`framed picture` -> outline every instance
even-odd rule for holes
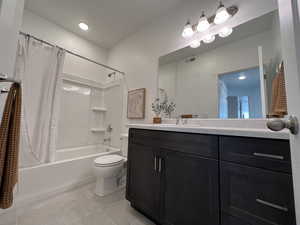
[[[145,99],[146,89],[144,88],[139,89],[133,90],[128,92],[127,113],[127,118],[130,119],[144,119],[145,117]]]

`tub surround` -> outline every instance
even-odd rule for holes
[[[285,131],[276,132],[269,130],[266,126],[267,119],[256,119],[242,120],[234,119],[230,120],[212,119],[192,119],[186,120],[186,124],[182,124],[176,125],[176,120],[172,119],[163,120],[163,124],[128,124],[127,127],[132,128],[152,130],[171,131],[177,132],[192,133],[205,134],[226,135],[231,136],[250,137],[263,138],[278,139],[282,139],[289,140],[289,133],[287,130]]]

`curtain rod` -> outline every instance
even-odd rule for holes
[[[29,37],[46,44],[50,46],[57,47],[61,49],[70,54],[80,58],[88,61],[103,67],[119,73],[123,75],[125,75],[125,72],[123,72],[117,69],[113,68],[109,66],[96,61],[88,58],[84,56],[78,54],[66,49],[59,46],[53,44],[44,40],[38,38],[30,34],[20,31],[19,33],[22,35]]]

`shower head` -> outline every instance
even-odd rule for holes
[[[109,78],[113,76],[114,75],[116,75],[116,72],[111,72],[113,73],[109,73],[108,76]]]

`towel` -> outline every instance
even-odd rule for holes
[[[4,109],[1,123],[0,128],[0,208],[6,209],[12,206],[13,202],[13,191],[14,187],[17,182],[18,178],[18,157],[19,147],[20,131],[21,109],[21,88],[19,84],[13,83],[8,94],[5,105]]]
[[[284,70],[283,64],[278,73],[275,77],[272,83],[272,97],[271,112],[271,116],[276,117],[284,117],[284,115],[287,115],[287,101],[285,85]]]

